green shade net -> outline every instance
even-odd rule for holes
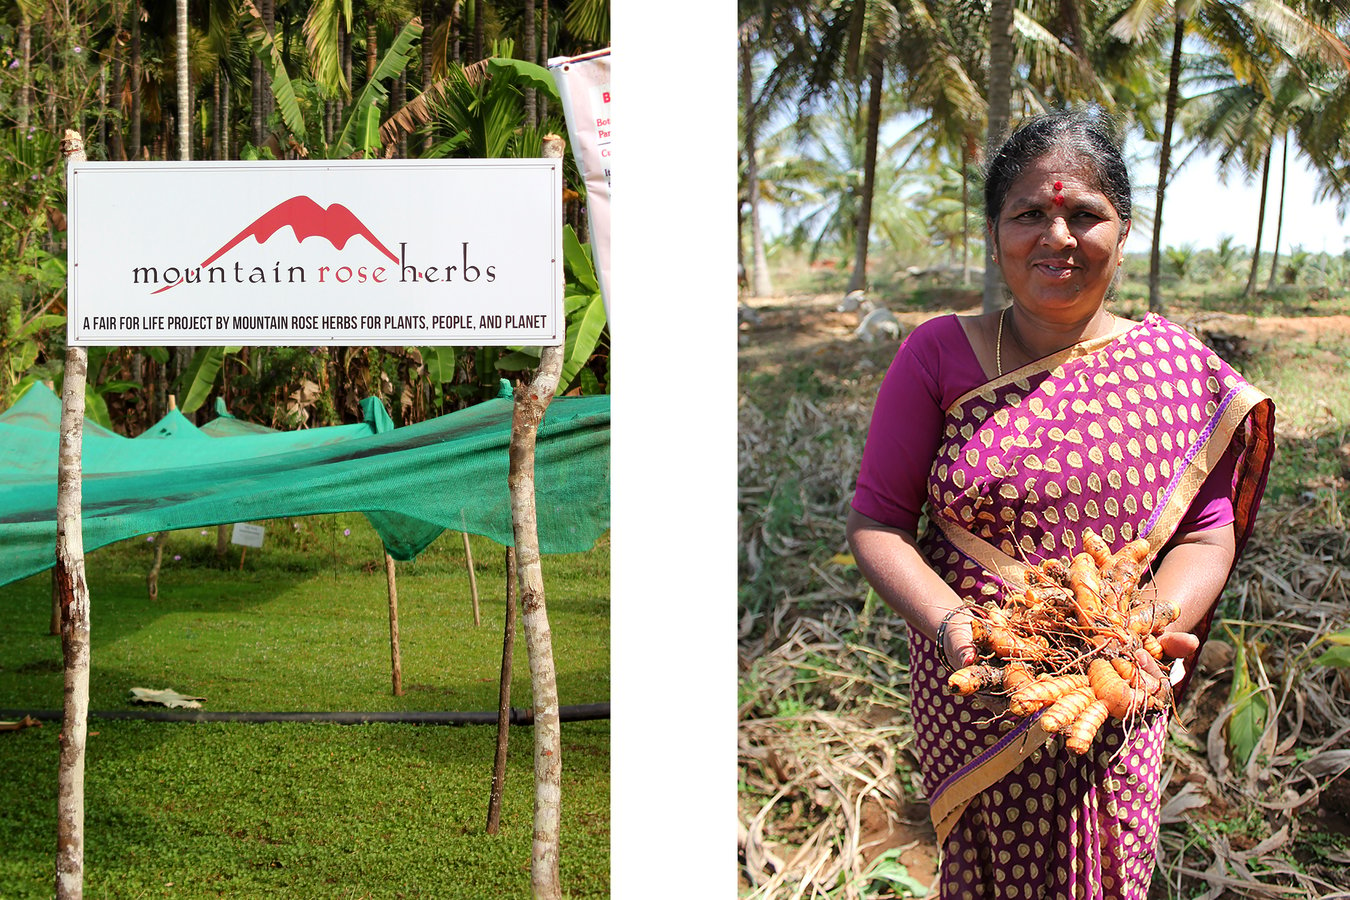
[[[200,429],[175,410],[134,439],[122,436],[85,419],[83,442],[83,541],[87,552],[122,539],[169,530],[266,519],[356,511],[364,513],[395,560],[411,560],[447,529],[479,534],[507,546],[514,544],[506,474],[513,405],[507,388],[496,399],[416,425],[396,428],[384,407],[375,397],[362,401],[363,423],[282,433],[240,421],[224,412]],[[562,553],[589,550],[609,526],[609,397],[554,398],[539,431],[536,448],[535,491],[541,553]],[[37,383],[0,416],[0,585],[27,577],[54,563],[56,482],[60,402],[50,389]]]

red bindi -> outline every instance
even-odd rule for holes
[[[1063,191],[1063,181],[1056,181],[1053,186],[1054,191]]]
[[[1053,199],[1054,204],[1057,206],[1062,206],[1065,201],[1063,195],[1056,195]]]

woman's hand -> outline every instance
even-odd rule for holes
[[[1142,679],[1142,687],[1149,695],[1156,695],[1162,681],[1172,682],[1170,671],[1163,668],[1162,664],[1145,650],[1139,649],[1134,652],[1134,658]],[[1165,632],[1157,637],[1165,657],[1175,660],[1186,660],[1193,656],[1199,646],[1199,640],[1196,635],[1186,632]]]
[[[974,646],[970,614],[958,608],[953,610],[946,615],[937,630],[943,652],[952,668],[957,669],[974,664],[978,657]]]

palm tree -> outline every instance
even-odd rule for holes
[[[990,18],[988,100],[988,114],[986,138],[986,154],[992,154],[1006,134],[1009,122],[1012,91],[1014,0],[990,0]],[[992,242],[986,242],[986,263],[982,309],[987,313],[997,310],[1002,304],[999,275],[992,257]]]
[[[745,201],[748,209],[753,258],[751,269],[752,275],[752,295],[760,298],[773,293],[760,217],[760,195],[756,133],[758,125],[757,106],[754,95],[754,54],[748,30],[743,26],[740,46],[740,76],[742,96],[742,127],[744,138],[742,157],[744,164]],[[743,261],[743,250],[739,255]]]
[[[1243,83],[1212,57],[1197,61],[1199,67],[1207,67],[1214,73],[1204,80],[1217,86],[1213,90],[1199,95],[1194,100],[1199,113],[1192,128],[1202,146],[1218,151],[1217,163],[1222,174],[1238,164],[1249,177],[1259,164],[1262,170],[1262,187],[1256,245],[1245,294],[1250,297],[1255,291],[1274,142],[1282,137],[1284,141],[1282,171],[1287,172],[1289,138],[1325,117],[1322,99],[1326,92],[1308,78],[1319,75],[1317,69],[1276,60],[1266,67],[1267,75],[1263,85]],[[1268,286],[1273,286],[1278,264],[1278,251],[1284,203],[1285,181],[1283,173],[1276,226],[1275,255]]]
[[[741,125],[742,136],[741,161],[743,176],[738,206],[747,208],[752,246],[752,296],[767,296],[773,293],[760,217],[759,133],[764,121],[785,104],[796,88],[800,68],[784,61],[809,57],[809,49],[800,43],[804,32],[802,18],[808,12],[771,0],[742,0],[739,7],[740,25],[739,77],[741,93]],[[744,260],[744,247],[739,247],[738,259]],[[743,239],[738,227],[738,241]]]
[[[1165,312],[1159,286],[1161,230],[1166,187],[1170,172],[1173,127],[1179,106],[1183,40],[1188,33],[1201,40],[1226,60],[1233,71],[1260,87],[1264,87],[1264,60],[1282,57],[1291,61],[1300,55],[1316,55],[1350,65],[1350,49],[1316,21],[1279,0],[1244,2],[1237,0],[1201,0],[1185,5],[1164,0],[1134,0],[1112,27],[1111,34],[1129,42],[1153,41],[1165,25],[1171,25],[1171,50],[1165,120],[1160,153],[1149,276],[1149,305],[1152,312]]]
[[[188,0],[176,0],[176,67],[178,106],[177,110],[178,126],[179,159],[184,161],[191,160],[191,125],[193,104],[191,85],[188,72]]]

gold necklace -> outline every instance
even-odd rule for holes
[[[1003,373],[1001,346],[1004,324],[1008,314],[1012,307],[1005,307],[1000,315],[996,335],[996,360],[997,376],[1001,377]],[[1029,359],[1033,355],[1021,340],[1019,336],[1014,331],[1014,337],[1018,345]],[[1110,317],[1109,326],[1106,330],[1107,334],[1113,332],[1117,316],[1113,313],[1107,313]]]
[[[1001,313],[999,318],[996,338],[996,358],[997,376],[1001,377],[1003,373],[1001,353],[1001,343],[1004,324],[1008,311],[1010,307],[1005,307]]]

